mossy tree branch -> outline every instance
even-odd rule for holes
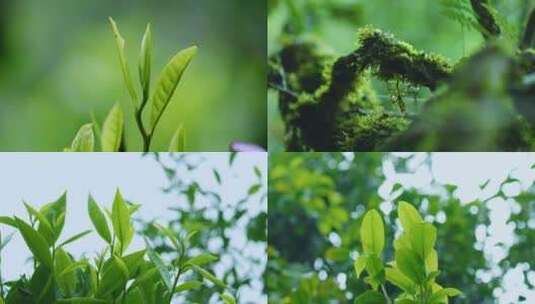
[[[488,0],[470,0],[472,8],[476,14],[479,23],[483,29],[482,33],[485,39],[488,40],[498,37],[502,31],[495,17],[489,7]]]

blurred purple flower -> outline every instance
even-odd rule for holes
[[[266,152],[266,150],[262,147],[258,145],[250,143],[235,141],[230,144],[230,150],[233,152]]]

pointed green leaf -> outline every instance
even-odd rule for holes
[[[57,246],[60,248],[69,244],[76,241],[81,238],[92,232],[91,230],[86,230],[71,237],[64,241],[60,244]]]
[[[115,234],[121,246],[121,252],[124,252],[127,248],[133,236],[133,228],[131,224],[130,215],[129,209],[122,196],[119,190],[117,190],[114,200],[112,208],[112,223],[114,228]]]
[[[422,261],[425,261],[428,256],[433,250],[436,240],[436,228],[432,224],[428,223],[418,223],[413,225],[412,225],[409,231],[409,239],[411,246],[412,250],[416,252]]]
[[[119,256],[113,255],[108,267],[103,270],[103,274],[97,293],[98,297],[104,297],[112,293],[123,286],[127,281],[129,277],[128,269],[124,262]]]
[[[39,227],[38,231],[47,241],[49,245],[49,246],[53,246],[55,241],[54,238],[54,234],[53,229],[47,218],[40,212],[35,209],[31,206],[24,202],[25,203],[23,203],[29,215],[30,215],[36,218],[39,222]]]
[[[398,204],[398,215],[404,230],[408,230],[413,224],[415,224],[423,222],[423,220],[421,216],[414,206],[404,201],[400,201]]]
[[[0,216],[0,224],[2,224],[10,226],[16,228],[18,228],[17,222],[13,218],[4,216]]]
[[[88,212],[91,220],[98,234],[110,245],[112,241],[111,235],[108,224],[106,218],[104,214],[98,205],[90,194],[88,201]]]
[[[360,255],[354,263],[354,268],[357,278],[359,278],[362,272],[365,268],[367,263],[367,256],[365,255]]]
[[[52,256],[48,248],[48,244],[45,238],[35,230],[29,225],[22,220],[17,217],[15,217],[19,231],[20,231],[28,247],[33,254],[34,258],[39,262],[51,270],[53,265]]]
[[[416,285],[400,271],[396,268],[389,268],[391,267],[385,269],[386,275],[386,279],[393,284],[400,288],[409,293],[414,293],[416,289]]]
[[[386,303],[385,299],[382,294],[376,291],[375,291],[370,290],[365,292],[358,296],[355,300],[355,304],[384,304]]]
[[[148,96],[150,90],[151,72],[152,50],[152,40],[151,27],[150,23],[147,25],[145,33],[142,40],[139,61],[139,75],[141,86],[143,90],[143,95]]]
[[[215,277],[215,276],[206,270],[196,265],[192,265],[193,270],[199,274],[204,278],[210,281],[216,285],[222,288],[227,288],[227,287],[224,282]]]
[[[177,53],[171,60],[163,70],[161,74],[152,97],[151,122],[151,134],[153,133],[159,121],[171,99],[180,81],[185,70],[197,52],[197,46],[192,46]]]
[[[384,225],[381,217],[379,213],[375,210],[369,210],[365,215],[362,221],[360,232],[361,234],[361,240],[364,252],[364,253],[369,254],[373,254],[380,255],[384,247]]]
[[[147,254],[149,258],[154,264],[160,273],[162,279],[167,287],[168,290],[172,290],[173,286],[171,280],[171,275],[163,260],[161,258],[152,248],[147,238],[144,238],[146,244],[147,250]]]
[[[123,132],[124,124],[124,115],[119,103],[116,103],[112,108],[108,114],[104,122],[102,130],[101,139],[101,146],[103,152],[118,152],[121,144]]]
[[[94,141],[93,124],[89,123],[82,126],[77,133],[71,145],[70,152],[94,152]]]
[[[186,137],[185,130],[182,125],[176,130],[176,131],[173,136],[170,143],[169,148],[169,152],[185,152],[185,145]]]
[[[227,293],[223,293],[222,295],[221,293],[221,299],[223,300],[224,304],[236,304],[236,300],[235,299],[231,294]]]
[[[212,263],[218,260],[218,257],[215,256],[210,254],[201,254],[190,259],[185,263],[186,265],[191,264],[198,265],[196,266],[201,266],[207,264]]]
[[[203,284],[199,281],[193,280],[182,283],[175,288],[174,293],[179,293],[185,291],[187,291],[193,289],[197,289],[201,287],[202,285]]]
[[[46,204],[41,207],[39,211],[45,216],[52,225],[54,232],[54,241],[57,241],[59,238],[63,229],[65,221],[66,205],[67,192],[64,192],[56,201]],[[41,227],[37,230],[41,232]]]
[[[62,249],[58,249],[55,254],[54,272],[56,275],[56,281],[64,293],[67,297],[71,296],[76,287],[77,277],[73,271],[62,273],[67,269],[74,263],[71,257]]]
[[[397,266],[402,273],[408,278],[415,283],[421,284],[425,281],[426,277],[425,266],[424,261],[420,259],[417,253],[409,249],[405,248],[401,248],[395,252],[395,261]]]
[[[133,101],[135,102],[138,100],[136,92],[134,88],[128,65],[125,54],[125,41],[121,35],[118,29],[117,25],[114,20],[110,17],[109,19],[115,38],[117,46],[119,57],[121,67],[123,75],[124,80],[128,91]]]

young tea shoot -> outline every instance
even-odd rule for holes
[[[129,65],[126,59],[125,50],[126,43],[120,33],[117,25],[111,17],[110,22],[117,46],[121,70],[127,90],[134,107],[136,124],[142,140],[142,150],[147,153],[151,148],[151,144],[158,125],[170,102],[185,71],[197,52],[197,46],[192,46],[178,52],[167,64],[160,73],[160,77],[151,94],[152,48],[152,35],[150,23],[147,27],[141,43],[138,68],[139,81],[137,86],[130,72]],[[123,110],[118,102],[112,107],[101,127],[93,118],[93,122],[82,126],[76,135],[70,147],[65,148],[65,152],[91,152],[95,151],[112,152],[125,151],[124,135],[125,127]],[[181,152],[185,150],[185,130],[183,126],[179,125],[170,142],[168,150],[172,152]],[[148,122],[144,116],[146,108],[150,108]]]

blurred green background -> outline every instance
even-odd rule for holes
[[[266,146],[265,61],[266,37],[266,1],[218,0],[123,0],[111,1],[103,0],[81,1],[55,0],[0,0],[0,149],[6,151],[59,151],[68,146],[81,125],[91,121],[91,111],[101,123],[114,103],[119,100],[125,110],[127,146],[129,150],[141,150],[141,141],[134,123],[132,105],[123,83],[115,42],[106,17],[111,16],[115,19],[126,41],[126,51],[132,74],[137,83],[137,66],[140,43],[147,22],[152,22],[154,46],[153,55],[153,82],[157,80],[159,73],[167,61],[179,50],[194,44],[199,45],[199,53],[185,74],[167,111],[163,117],[152,146],[153,150],[167,149],[169,140],[179,124],[184,122],[187,132],[187,151],[227,151],[229,143],[234,140],[247,141]]]
[[[417,49],[442,55],[450,59],[451,63],[457,63],[460,59],[477,51],[482,45],[483,40],[479,32],[465,28],[453,19],[447,16],[442,0],[335,0],[268,0],[268,55],[272,55],[281,49],[283,43],[293,42],[311,39],[323,47],[325,51],[341,56],[349,53],[356,48],[356,34],[358,29],[365,25],[371,25],[389,32],[398,38],[414,45]],[[490,0],[489,2],[504,18],[506,23],[513,29],[518,28],[525,22],[530,7],[535,6],[535,0]],[[269,151],[284,151],[283,143],[284,127],[278,112],[277,101],[277,93],[270,90],[268,97]]]

